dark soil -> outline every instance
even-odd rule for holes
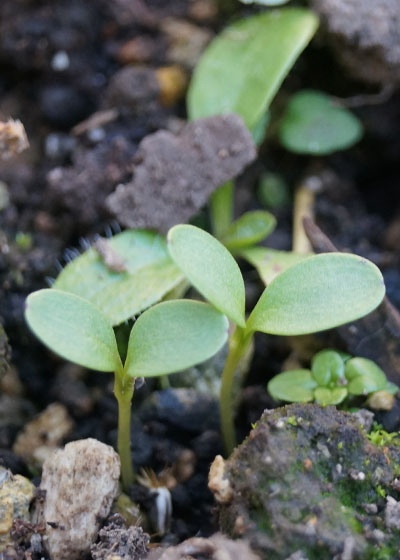
[[[0,162],[0,188],[8,200],[0,211],[0,315],[12,352],[11,360],[22,386],[9,388],[0,380],[1,393],[14,397],[14,413],[5,418],[0,400],[0,462],[16,473],[33,475],[38,484],[41,471],[34,472],[11,451],[17,434],[26,422],[52,402],[64,403],[76,425],[66,440],[92,437],[116,445],[117,406],[112,393],[112,379],[109,375],[83,371],[50,354],[30,333],[23,319],[24,301],[30,292],[45,287],[64,265],[98,235],[111,235],[119,229],[105,202],[117,185],[131,180],[132,163],[141,139],[161,129],[180,131],[186,116],[183,90],[166,104],[156,70],[176,62],[169,46],[172,39],[165,28],[166,17],[174,17],[212,35],[231,18],[254,9],[222,2],[219,12],[211,1],[155,0],[82,1],[74,0],[1,0],[0,7],[0,118],[20,118],[26,127],[31,149],[11,160]],[[363,141],[348,151],[319,159],[292,155],[279,146],[274,137],[267,138],[255,163],[238,179],[236,213],[261,207],[257,194],[258,181],[265,171],[278,173],[286,183],[291,201],[274,210],[279,225],[265,244],[280,249],[291,249],[291,202],[294,190],[305,176],[319,176],[322,188],[316,199],[316,222],[340,250],[350,251],[369,258],[382,269],[391,301],[400,308],[400,169],[398,161],[400,150],[400,94],[395,90],[381,104],[360,104],[354,110],[365,126]],[[179,462],[188,450],[193,451],[193,472],[172,489],[173,515],[171,530],[163,539],[173,545],[191,536],[207,536],[218,530],[212,493],[207,488],[208,469],[216,454],[221,453],[217,401],[207,395],[172,389],[161,391],[157,380],[150,380],[135,393],[132,436],[135,466],[160,470]],[[237,424],[239,438],[244,438],[265,409],[275,406],[265,390],[268,379],[280,371],[287,357],[306,364],[312,352],[336,341],[346,351],[347,339],[337,339],[337,332],[293,340],[262,336],[256,337],[254,357],[239,404]],[[345,72],[322,34],[304,54],[286,81],[272,110],[278,116],[287,96],[301,88],[316,88],[341,97],[375,94],[379,88],[360,82],[357,76]],[[255,271],[243,263],[249,305],[263,289]],[[400,429],[400,415],[397,409],[378,418],[391,431]],[[121,85],[121,73],[129,62],[135,70],[133,85]],[[97,112],[105,119],[100,126],[77,126]],[[148,504],[148,495],[139,488],[131,488],[131,496]],[[180,63],[181,71],[189,78],[192,63]],[[3,360],[9,350],[0,344],[0,378]],[[190,397],[193,407],[189,415],[182,402]],[[206,224],[208,216],[204,210],[199,219]]]

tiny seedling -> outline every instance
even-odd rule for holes
[[[114,373],[114,393],[118,403],[118,450],[121,461],[122,482],[126,489],[134,478],[130,448],[131,408],[135,379],[139,377],[149,377],[165,375],[190,367],[213,356],[226,342],[228,334],[228,321],[224,315],[208,304],[190,300],[176,300],[159,303],[143,313],[133,325],[129,339],[125,364],[121,359],[111,321],[89,301],[70,293],[55,289],[45,289],[33,293],[27,298],[25,316],[30,327],[37,337],[52,350],[64,358],[80,365],[97,371]]]
[[[188,225],[177,225],[170,230],[167,237],[170,255],[196,289],[214,306],[236,324],[236,329],[229,341],[229,350],[222,376],[220,399],[221,426],[226,452],[230,453],[235,445],[233,415],[231,397],[233,380],[239,361],[243,358],[256,331],[279,335],[299,335],[329,329],[357,319],[372,311],[381,301],[385,292],[383,278],[378,268],[366,259],[351,254],[333,253],[316,255],[305,259],[275,277],[264,291],[246,321],[245,314],[245,286],[239,267],[229,251],[215,238],[197,227]]]
[[[345,353],[332,350],[323,350],[314,356],[311,363],[311,369],[298,369],[283,372],[273,377],[268,384],[268,391],[275,400],[290,402],[309,402],[314,401],[322,405],[338,405],[344,401],[349,402],[353,396],[368,396],[379,391],[384,391],[391,394],[395,394],[399,391],[396,385],[388,381],[383,371],[371,360],[360,357],[352,357]]]

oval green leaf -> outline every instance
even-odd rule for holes
[[[188,300],[175,300],[157,304],[142,314],[133,326],[129,341],[125,370],[131,377],[148,377],[168,374],[182,370],[204,361],[213,356],[227,341],[228,333],[228,321],[226,317],[211,306],[205,303]]]
[[[276,219],[272,214],[266,211],[251,211],[244,214],[234,222],[231,225],[221,240],[227,249],[231,251],[251,246],[265,239],[276,227]]]
[[[331,97],[319,91],[304,90],[293,96],[280,123],[280,140],[283,146],[289,150],[296,153],[318,155],[325,155],[348,148],[357,142],[362,137],[362,126],[360,120],[349,111],[335,104]]]
[[[316,402],[324,406],[331,405],[336,405],[341,403],[347,396],[348,392],[346,388],[342,387],[338,387],[331,389],[324,387],[318,387],[314,392],[314,397]]]
[[[309,402],[313,400],[313,390],[317,387],[317,383],[312,377],[311,370],[301,369],[283,372],[277,375],[270,380],[267,386],[268,391],[273,398],[278,401],[297,402]]]
[[[365,358],[357,357],[351,359],[346,362],[345,371],[345,375],[349,381],[348,389],[351,394],[358,395],[366,394],[386,388],[387,382],[386,376],[382,369],[373,361]]]
[[[245,327],[245,291],[243,279],[238,265],[227,249],[211,235],[197,227],[189,225],[179,225],[174,227],[167,233],[168,247],[171,257],[196,289],[211,303],[220,311],[241,327]]]
[[[337,382],[339,378],[344,376],[344,363],[340,355],[336,352],[332,350],[323,350],[315,355],[312,360],[312,365],[311,369],[313,377],[320,386],[326,386],[330,381]]]
[[[239,21],[228,27],[210,43],[195,70],[188,93],[188,113],[191,119],[227,113],[237,113],[242,117],[250,130],[255,127],[265,112],[289,71],[314,34],[318,25],[317,16],[311,11],[301,8],[286,8],[258,14],[249,18]]]
[[[117,271],[108,267],[98,252],[93,248],[89,249],[66,266],[58,277],[53,287],[57,289],[73,293],[91,302],[108,317],[113,325],[117,325],[137,314],[160,300],[183,280],[183,274],[170,259],[164,238],[152,232],[137,230],[127,230],[105,241],[125,270]]]
[[[46,289],[35,292],[28,296],[26,303],[25,317],[29,326],[38,338],[53,351],[66,359],[85,367],[103,372],[116,371],[121,368],[121,362],[113,329],[108,319],[89,302],[73,294],[53,289]]]
[[[297,335],[311,333],[328,329],[356,320],[375,309],[383,299],[385,292],[383,278],[379,270],[374,264],[363,258],[351,254],[337,253],[328,253],[310,257],[279,274],[264,291],[248,320],[247,330],[280,335]]]

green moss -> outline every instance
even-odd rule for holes
[[[287,418],[287,423],[293,426],[297,426],[298,424],[296,419],[294,415]]]

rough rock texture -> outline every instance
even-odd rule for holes
[[[109,513],[112,503],[118,492],[118,483],[120,472],[120,463],[118,455],[111,447],[92,439],[86,439],[67,444],[63,450],[56,451],[44,463],[40,489],[46,491],[45,501],[40,505],[39,517],[46,525],[46,535],[45,546],[52,560],[73,560],[79,558],[89,551],[90,546],[95,539],[102,519],[106,518]]]
[[[232,540],[218,533],[207,539],[195,537],[191,538],[176,546],[168,548],[166,551],[155,550],[149,555],[148,560],[259,560],[260,557],[251,550],[248,543],[243,540]]]
[[[127,184],[118,186],[115,192],[108,197],[107,202],[109,210],[124,226],[135,228],[154,228],[164,233],[175,224],[185,222],[197,212],[206,202],[212,192],[218,187],[239,174],[257,155],[252,139],[241,118],[236,115],[225,115],[201,119],[188,123],[179,136],[163,130],[147,136],[141,143],[135,158],[136,163],[133,180]]]
[[[46,458],[53,452],[62,445],[64,438],[72,431],[74,424],[65,406],[59,403],[53,403],[46,408],[41,414],[25,425],[23,430],[18,436],[14,444],[13,449],[14,453],[22,458],[27,463],[32,465],[41,466]]]
[[[8,343],[8,339],[6,334],[0,322],[0,379],[3,377],[9,368],[9,361],[11,353],[10,347]]]
[[[333,46],[340,59],[349,69],[354,76],[368,82],[388,84],[399,83],[400,79],[400,2],[396,0],[381,0],[377,2],[373,0],[313,0],[312,4],[314,8],[321,16],[326,27]]]
[[[390,520],[390,528],[383,532],[385,525],[385,496],[392,511],[397,506],[388,498],[398,499],[399,484],[395,477],[399,474],[400,447],[393,441],[391,445],[379,448],[369,442],[357,421],[351,414],[338,411],[333,407],[322,408],[316,405],[294,404],[265,413],[242,445],[238,447],[227,461],[220,482],[229,484],[232,490],[230,503],[219,503],[219,520],[223,531],[235,536],[244,536],[268,560],[282,560],[299,551],[309,559],[330,560],[337,558],[361,559],[370,558],[400,558],[400,532]],[[386,520],[393,517],[386,513]]]
[[[11,541],[11,531],[14,519],[29,520],[29,507],[34,495],[34,485],[27,479],[20,475],[14,475],[8,470],[0,466],[0,552],[2,552]]]
[[[91,553],[93,560],[141,560],[147,557],[150,536],[143,532],[142,527],[134,526],[126,527],[123,518],[119,515],[115,514],[110,519],[108,524],[99,531],[99,542],[91,546]]]

